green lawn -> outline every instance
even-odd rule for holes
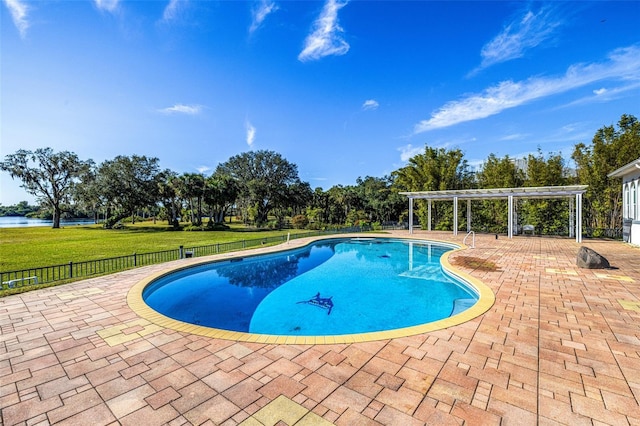
[[[304,232],[309,232],[302,230],[265,231],[250,230],[242,225],[233,225],[230,231],[212,231],[200,232],[170,231],[166,224],[153,224],[149,222],[142,222],[134,225],[128,224],[125,229],[115,230],[105,230],[100,225],[84,226],[72,226],[56,229],[46,227],[0,228],[0,271],[9,271],[90,260],[173,249],[177,249],[181,245],[187,247],[202,246],[225,242],[248,240]]]

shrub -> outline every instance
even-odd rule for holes
[[[212,231],[225,231],[230,229],[230,227],[224,223],[218,222],[215,223],[210,221],[207,224],[207,230]]]
[[[306,215],[297,215],[292,218],[292,226],[296,229],[304,229],[309,224],[309,220]]]
[[[184,231],[194,232],[195,231],[203,231],[205,230],[204,227],[200,226],[192,225],[188,225],[183,228]]]

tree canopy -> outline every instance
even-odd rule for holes
[[[622,204],[620,180],[615,178],[611,179],[606,175],[640,157],[640,123],[636,117],[624,114],[619,121],[617,130],[614,126],[605,126],[599,129],[594,136],[590,145],[580,143],[576,145],[572,155],[577,167],[577,179],[581,184],[589,185],[584,202],[586,225],[593,228],[617,228],[622,226],[622,217],[621,212]]]
[[[55,228],[59,226],[61,212],[71,208],[83,215],[104,213],[106,228],[130,215],[134,222],[138,213],[165,218],[172,227],[179,228],[179,219],[190,218],[192,230],[204,229],[203,218],[208,216],[208,229],[223,223],[226,215],[234,213],[248,223],[258,226],[280,226],[288,218],[296,217],[296,224],[316,228],[331,224],[355,225],[407,220],[407,202],[398,192],[579,184],[589,185],[584,201],[585,229],[616,229],[621,227],[621,191],[619,179],[607,177],[609,173],[640,157],[640,124],[634,116],[624,114],[616,126],[604,126],[596,132],[590,144],[576,143],[571,157],[577,167],[573,171],[561,153],[544,153],[540,149],[524,158],[499,157],[491,153],[476,172],[472,172],[462,150],[425,146],[424,151],[409,159],[407,164],[384,177],[358,177],[354,185],[336,185],[325,191],[300,180],[297,166],[276,152],[263,150],[241,153],[218,165],[214,173],[208,176],[201,173],[179,173],[159,169],[158,159],[141,156],[119,156],[96,167],[91,160],[83,161],[71,152],[55,153],[50,147],[33,151],[21,150],[6,156],[0,168],[20,180],[27,193],[36,195],[47,210],[53,212]],[[542,233],[565,233],[568,223],[567,200],[520,200],[517,209],[519,223],[534,223]],[[487,231],[502,232],[506,229],[507,213],[504,202],[492,200],[474,201],[472,222]],[[436,229],[451,229],[453,222],[453,206],[449,203],[433,203],[432,214]],[[416,199],[416,217],[424,225],[427,219],[427,203]],[[467,217],[459,211],[458,223],[464,225]]]
[[[265,150],[247,152],[231,157],[228,161],[219,165],[218,170],[232,177],[239,184],[239,194],[249,206],[254,208],[256,213],[256,223],[261,224],[266,223],[271,210],[278,205],[286,204],[289,200],[291,186],[300,182],[296,165],[289,162],[276,152]]]
[[[133,215],[137,209],[156,204],[159,200],[159,184],[162,177],[159,167],[157,158],[150,158],[143,156],[134,155],[130,157],[124,156],[118,156],[114,159],[101,163],[96,172],[96,180],[95,184],[103,198],[107,212],[107,219],[105,225],[108,228],[129,215]]]
[[[49,206],[53,212],[53,228],[60,228],[61,213],[65,208],[65,203],[69,203],[73,186],[84,172],[92,166],[92,161],[81,161],[76,154],[67,151],[55,152],[50,148],[41,148],[34,151],[24,150],[19,150],[15,153],[6,156],[4,161],[0,162],[0,169],[9,172],[12,178],[17,178],[23,182],[21,186],[28,193],[37,197],[39,201]]]

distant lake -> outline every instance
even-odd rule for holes
[[[19,216],[9,216],[7,217],[0,217],[0,228],[28,227],[41,226],[53,227],[53,220],[36,219]],[[61,220],[60,226],[86,225],[90,225],[95,222],[91,219],[75,219],[73,220]]]

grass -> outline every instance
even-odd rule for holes
[[[103,229],[100,225],[80,226],[72,226],[56,229],[46,227],[0,228],[0,271],[10,271],[75,262],[172,249],[176,249],[181,245],[187,247],[201,246],[219,243],[255,239],[304,232],[303,230],[265,231],[252,230],[235,223],[229,231],[190,232],[170,230],[166,224],[153,224],[149,222],[140,222],[134,225],[128,224],[124,229],[114,230]]]

